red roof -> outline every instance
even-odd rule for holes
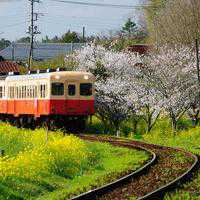
[[[132,45],[127,48],[127,50],[131,52],[135,52],[141,54],[147,54],[152,48],[152,46],[148,45],[143,45],[135,44],[137,45]]]
[[[1,61],[0,64],[0,73],[16,72],[19,72],[20,71],[20,67],[17,63],[10,61]]]

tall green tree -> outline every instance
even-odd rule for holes
[[[80,38],[78,34],[76,32],[72,32],[69,30],[68,32],[64,34],[61,38],[61,41],[65,43],[72,43],[70,42],[76,43],[80,42]]]
[[[5,48],[11,44],[11,42],[10,41],[5,39],[1,39],[0,42],[0,50],[4,49]]]
[[[30,37],[29,36],[27,37],[23,37],[17,40],[16,42],[19,43],[30,43]]]
[[[78,33],[74,31],[70,32],[72,31],[69,30],[60,37],[57,36],[57,35],[52,38],[50,38],[47,36],[44,38],[42,40],[43,43],[76,43],[83,42],[82,36],[81,38]]]
[[[45,38],[42,38],[42,43],[50,43],[51,42],[51,38],[50,40],[49,38],[46,34]]]
[[[135,22],[130,19],[132,18],[128,18],[128,19],[122,28],[122,32],[128,34],[128,36],[136,35],[138,30],[137,26]]]

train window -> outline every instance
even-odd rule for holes
[[[30,89],[30,98],[33,98],[33,86],[31,84]]]
[[[26,98],[26,86],[22,86],[22,98]]]
[[[3,97],[5,97],[5,85],[3,88]]]
[[[10,99],[10,87],[8,87],[8,96]]]
[[[52,95],[56,96],[60,96],[64,95],[64,84],[59,82],[54,82],[56,83],[52,83]]]
[[[47,87],[44,83],[44,85],[40,85],[40,89],[39,87],[40,93],[40,98],[46,98],[47,92]]]
[[[9,98],[14,98],[14,87],[12,86],[10,87],[9,88]]]
[[[37,98],[38,97],[37,86],[34,86],[34,98]]]
[[[91,96],[92,94],[92,83],[83,83],[81,84],[80,85],[80,95],[83,96]]]
[[[27,98],[30,98],[30,86],[27,86],[27,92],[26,90],[27,94],[27,96],[26,94]]]
[[[24,97],[27,98],[27,86],[24,86]]]
[[[0,98],[3,98],[3,88],[4,87],[0,86]]]
[[[16,98],[18,98],[18,92],[19,94],[18,90],[18,87],[16,87]]]
[[[76,93],[76,86],[74,84],[70,84],[69,86],[68,84],[68,95],[70,96],[74,96]]]
[[[22,86],[19,86],[19,97],[21,100],[22,96]]]

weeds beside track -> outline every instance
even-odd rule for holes
[[[189,152],[187,152],[181,149],[161,146],[159,145],[150,144],[138,141],[124,140],[109,137],[107,138],[92,136],[84,135],[79,136],[83,139],[91,141],[107,142],[117,146],[122,146],[130,148],[136,148],[145,149],[155,155],[151,162],[135,172],[124,177],[114,182],[97,189],[88,192],[78,196],[72,199],[124,199],[128,199],[132,197],[135,197],[140,200],[145,199],[162,199],[162,198],[167,190],[176,188],[179,184],[191,177],[193,171],[198,168],[199,161],[197,156]]]

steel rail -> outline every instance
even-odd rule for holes
[[[172,149],[176,151],[182,152],[193,158],[194,161],[191,167],[184,173],[183,174],[167,184],[145,195],[138,198],[136,199],[141,200],[154,200],[158,199],[159,200],[163,198],[165,193],[173,189],[186,181],[187,181],[192,177],[192,173],[196,170],[198,170],[200,166],[200,157],[190,152],[180,148],[176,147],[164,146],[157,144],[150,143],[143,141],[132,140],[121,138],[121,140],[118,139],[118,141],[124,141],[129,143],[131,142],[135,143],[136,142],[140,145],[147,145],[151,146],[155,148],[159,147],[160,148],[165,148]],[[112,137],[113,139],[117,139],[118,138]]]
[[[143,151],[145,151],[151,155],[151,160],[145,164],[145,165],[133,172],[115,181],[102,186],[102,187],[97,188],[81,194],[75,197],[71,198],[71,200],[93,200],[97,198],[97,196],[103,195],[104,194],[109,191],[126,183],[132,179],[132,178],[136,178],[142,174],[146,173],[152,165],[154,165],[157,161],[157,157],[156,153],[151,150],[145,148],[140,146],[138,146],[131,144],[124,144],[120,146],[137,149]],[[112,141],[110,141],[108,142],[112,144]],[[82,137],[81,137],[82,139],[84,138]]]
[[[187,181],[192,178],[192,173],[196,170],[198,170],[200,162],[199,156],[196,155],[190,152],[184,150],[180,148],[171,147],[167,146],[165,146],[164,147],[176,150],[184,153],[191,157],[194,161],[191,167],[184,173],[180,176],[175,179],[167,184],[149,193],[144,196],[138,198],[138,200],[146,200],[157,199],[161,199],[163,196],[164,198],[165,193],[171,190],[173,190],[181,184]],[[154,144],[148,143],[144,142],[145,144],[156,145]],[[157,145],[155,146],[162,147],[164,146],[159,145]]]
[[[153,156],[151,160],[142,167],[134,172],[119,179],[115,181],[98,188],[89,191],[72,198],[70,199],[73,200],[82,200],[97,199],[97,197],[104,195],[108,192],[116,188],[121,186],[135,178],[148,172],[149,169],[157,162],[157,158],[158,158],[155,152],[147,148],[141,146],[144,145],[148,145],[153,148],[169,149],[185,153],[187,155],[193,159],[194,161],[190,168],[184,173],[180,176],[166,184],[167,185],[162,186],[155,190],[143,196],[139,197],[138,196],[138,200],[151,200],[162,199],[162,198],[166,192],[171,190],[175,188],[185,181],[192,177],[192,173],[199,168],[200,160],[199,162],[199,157],[192,153],[179,148],[172,147],[159,145],[154,144],[145,142],[131,140],[125,139],[121,139],[112,137],[112,141],[110,138],[106,138],[94,136],[90,136],[80,135],[79,137],[86,140],[104,142],[108,142],[114,145],[117,145],[117,142],[121,142],[120,146],[128,147],[129,148],[133,148],[146,151],[150,153]],[[138,145],[135,144],[137,143]]]

